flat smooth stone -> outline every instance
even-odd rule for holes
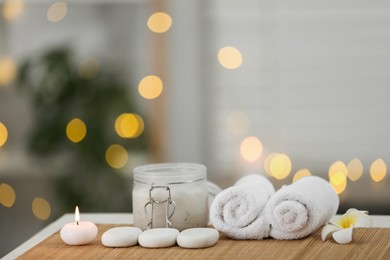
[[[116,227],[108,230],[102,235],[101,240],[102,244],[107,247],[127,247],[136,245],[138,242],[138,238],[142,231],[140,228],[134,227]]]
[[[142,247],[153,248],[159,248],[168,247],[172,246],[176,244],[176,239],[179,232],[177,229],[171,228],[153,228],[155,229],[146,230],[140,234],[138,238],[138,242]]]
[[[213,246],[218,242],[219,238],[219,233],[216,229],[210,228],[190,228],[192,229],[187,229],[182,231],[177,237],[177,243],[180,247],[187,248],[204,248]]]

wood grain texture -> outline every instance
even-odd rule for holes
[[[80,246],[69,246],[62,242],[58,231],[22,255],[17,259],[120,259],[124,258],[129,259],[236,259],[240,260],[245,259],[390,259],[390,228],[363,228],[354,230],[354,239],[352,243],[345,245],[341,245],[337,244],[331,240],[323,242],[320,237],[320,231],[302,240],[285,241],[270,239],[256,241],[244,240],[232,240],[222,236],[216,246],[203,249],[185,249],[175,246],[169,248],[155,249],[149,249],[138,246],[123,248],[107,248],[100,244],[100,238],[104,231],[112,227],[120,226],[122,225],[98,225],[99,233],[94,242],[88,245]]]

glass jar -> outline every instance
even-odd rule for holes
[[[166,163],[162,164],[153,164],[136,167],[134,170],[134,182],[132,194],[133,204],[133,208],[134,226],[141,228],[142,230],[161,227],[171,227],[180,230],[196,227],[206,227],[208,223],[208,216],[209,212],[208,203],[208,192],[206,166],[200,164],[184,163]]]

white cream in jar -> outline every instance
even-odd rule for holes
[[[132,195],[133,199],[133,208],[134,226],[141,228],[143,230],[150,228],[171,227],[180,230],[196,227],[206,227],[208,223],[208,216],[209,212],[208,201],[208,191],[206,167],[200,164],[182,163],[167,163],[163,164],[154,164],[136,167],[134,170],[134,182]]]

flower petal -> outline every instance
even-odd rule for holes
[[[372,225],[372,221],[370,217],[369,215],[368,217],[368,211],[359,210],[353,208],[349,209],[348,209],[346,213],[340,216],[336,216],[332,217],[329,221],[329,223],[339,227],[342,228],[347,228],[351,226],[356,227],[371,227]]]
[[[351,209],[348,209],[344,215],[356,212],[358,212],[360,211],[354,208],[349,208]]]
[[[367,215],[364,214],[364,215],[359,216],[356,220],[355,225],[354,223],[354,227],[372,227],[373,223],[372,224],[372,219]]]
[[[355,217],[355,223],[353,223],[353,226],[356,227],[371,227],[372,225],[372,219],[367,214],[369,213],[366,211],[358,211],[360,210],[349,211],[352,209],[348,210],[346,214],[350,215]]]
[[[342,244],[346,244],[352,241],[352,237],[353,229],[352,227],[344,229],[334,232],[332,235],[332,236],[337,243]]]
[[[342,229],[334,225],[325,225],[322,230],[321,235],[322,240],[324,241],[333,233],[339,230],[340,230]]]
[[[344,216],[335,216],[331,218],[328,222],[333,225],[341,228],[341,226],[339,224],[340,217],[341,218]]]
[[[364,210],[358,210],[354,208],[350,208],[352,209],[348,209],[346,213],[343,215],[352,214],[361,214],[368,215],[368,211]]]

